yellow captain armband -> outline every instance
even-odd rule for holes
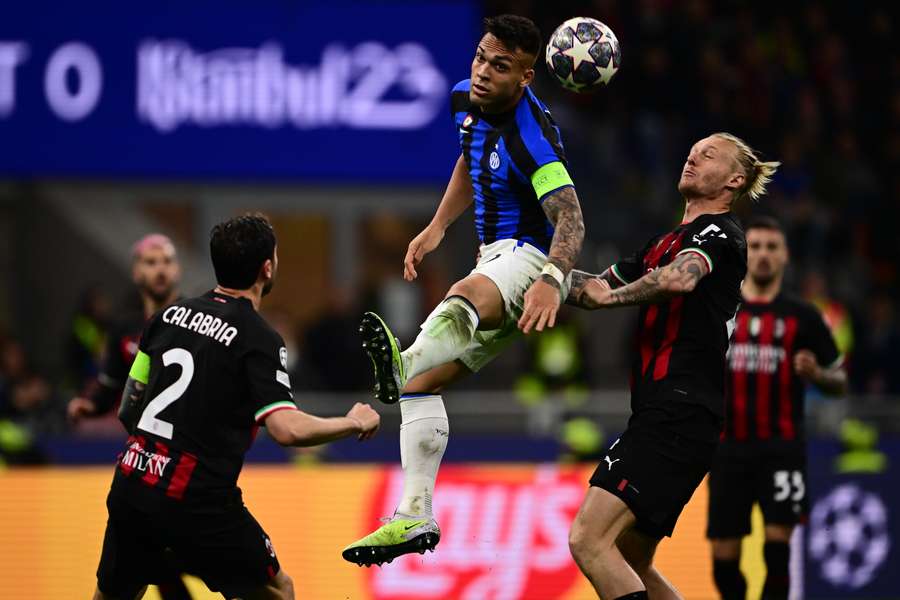
[[[557,190],[563,187],[574,185],[572,180],[566,169],[565,165],[562,162],[556,161],[547,164],[539,168],[531,177],[531,182],[539,200],[543,201],[548,194]]]
[[[150,357],[144,352],[139,350],[129,372],[129,377],[145,385],[148,383],[150,370]]]

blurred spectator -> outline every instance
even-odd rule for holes
[[[822,313],[823,318],[831,331],[838,349],[845,358],[849,358],[854,348],[854,330],[852,320],[849,311],[841,302],[830,297],[827,288],[827,281],[820,270],[810,270],[803,278],[801,284],[801,293],[802,297],[816,306]]]
[[[371,368],[362,349],[358,331],[362,311],[357,308],[354,294],[345,289],[333,288],[330,294],[330,299],[321,318],[307,329],[303,347],[307,349],[307,358],[310,382],[302,387],[326,391],[359,391],[367,389],[371,385],[370,376]]]
[[[70,387],[77,389],[81,388],[97,376],[102,358],[111,305],[107,292],[98,284],[91,284],[84,290],[74,313],[66,339],[66,361]]]
[[[11,464],[42,464],[47,459],[35,440],[38,436],[63,432],[65,426],[64,409],[60,400],[47,380],[33,371],[28,362],[21,344],[14,340],[0,338],[0,461]]]
[[[862,330],[851,368],[851,377],[856,392],[881,395],[886,394],[900,394],[900,328],[897,321],[895,304],[887,293],[877,293],[869,302],[867,327]]]

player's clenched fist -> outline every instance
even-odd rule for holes
[[[815,355],[809,350],[801,349],[794,356],[793,360],[795,372],[801,377],[813,382],[818,381],[821,370],[817,362]]]
[[[358,435],[358,440],[366,440],[371,438],[377,431],[380,425],[380,415],[367,404],[357,402],[345,416],[359,424],[360,431]]]
[[[444,231],[439,227],[429,225],[410,242],[404,261],[404,278],[408,281],[413,281],[418,276],[415,267],[421,262],[425,255],[437,248],[444,236]]]

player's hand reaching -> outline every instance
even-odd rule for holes
[[[539,332],[543,331],[544,327],[551,328],[555,325],[555,319],[561,303],[560,292],[559,288],[539,277],[525,293],[523,313],[518,322],[518,326],[526,335],[533,329]]]
[[[77,423],[83,418],[91,416],[95,414],[97,409],[93,401],[87,398],[81,397],[76,397],[71,400],[67,406],[67,418],[73,423]]]
[[[818,363],[814,354],[810,350],[802,349],[795,353],[793,360],[794,369],[798,376],[812,382],[817,382],[820,378],[822,370]]]
[[[380,425],[380,415],[367,404],[357,402],[346,415],[347,418],[356,422],[359,426],[358,441],[367,440],[374,436]]]
[[[444,236],[444,230],[433,225],[429,225],[410,242],[404,261],[404,278],[408,281],[412,281],[417,278],[417,273],[415,268],[423,259],[425,255],[431,252],[438,247]]]

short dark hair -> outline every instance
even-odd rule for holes
[[[533,21],[525,17],[508,14],[485,18],[483,22],[485,34],[490,33],[499,40],[511,51],[519,49],[530,55],[538,56],[542,45],[542,37],[540,31]]]
[[[214,226],[210,234],[210,253],[218,285],[228,288],[244,290],[252,287],[257,280],[261,268],[266,260],[273,259],[276,239],[273,227],[263,214],[245,214],[225,221]]]
[[[784,229],[779,221],[773,217],[766,215],[755,215],[749,218],[744,228],[745,232],[748,232],[753,229],[764,229],[776,231],[785,234]]]

